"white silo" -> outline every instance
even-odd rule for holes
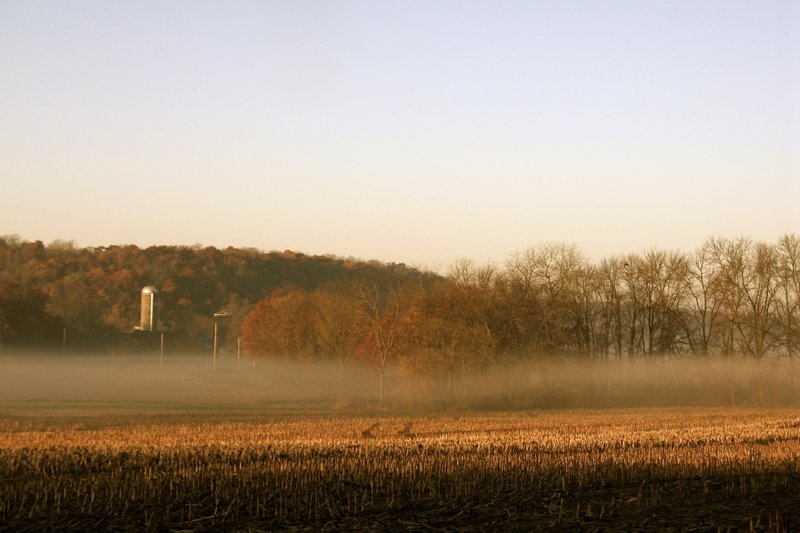
[[[158,318],[159,310],[158,291],[156,287],[152,286],[145,286],[141,292],[141,308],[140,329],[143,331],[157,331],[158,327]]]

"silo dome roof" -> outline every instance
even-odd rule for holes
[[[141,292],[144,294],[158,293],[159,292],[157,288],[153,286],[149,285],[143,288]]]

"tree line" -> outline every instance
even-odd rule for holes
[[[385,395],[387,372],[396,370],[417,380],[433,380],[447,391],[457,390],[466,375],[524,362],[547,360],[613,361],[679,357],[740,357],[755,361],[770,359],[795,360],[800,341],[800,238],[789,233],[770,243],[744,238],[710,238],[691,252],[651,250],[590,261],[575,244],[546,243],[513,253],[503,264],[480,265],[465,259],[456,261],[441,275],[401,265],[289,252],[264,252],[252,249],[174,246],[80,248],[63,240],[46,245],[10,237],[0,238],[0,343],[43,340],[61,342],[61,328],[96,339],[110,332],[130,332],[138,322],[139,292],[146,284],[160,289],[162,331],[185,333],[186,349],[204,349],[210,340],[213,313],[225,309],[229,343],[241,336],[246,353],[255,357],[333,363],[343,375],[354,365],[373,365],[378,377],[379,395]]]
[[[551,359],[575,359],[600,361],[674,357],[743,357],[757,362],[767,358],[796,358],[800,339],[800,238],[788,233],[771,244],[745,238],[709,238],[694,252],[653,250],[607,258],[592,264],[575,245],[547,243],[514,253],[503,265],[478,265],[469,260],[454,261],[445,276],[414,277],[382,283],[367,277],[312,289],[282,288],[259,302],[243,322],[244,345],[252,355],[295,360],[328,360],[342,367],[366,360],[378,370],[380,396],[384,397],[386,369],[393,366],[415,377],[435,379],[449,392],[468,374],[515,363]]]

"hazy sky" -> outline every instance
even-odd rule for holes
[[[593,259],[652,248],[691,250],[713,235],[774,241],[785,232],[800,233],[800,2],[795,0],[421,1],[74,1],[0,0],[0,234],[17,234],[28,240],[74,239],[79,246],[128,243],[230,245],[442,266],[459,257],[501,262],[513,251],[548,240],[575,243]]]

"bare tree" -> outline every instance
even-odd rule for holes
[[[742,352],[760,360],[774,345],[778,337],[773,316],[779,284],[778,279],[778,254],[775,247],[762,243],[756,243],[743,237],[733,240],[712,239],[714,260],[719,267],[724,285],[723,291],[726,311],[736,336],[735,341]]]
[[[575,272],[572,291],[573,299],[571,313],[571,330],[576,351],[581,354],[597,357],[607,358],[609,346],[608,339],[608,330],[604,326],[604,307],[602,297],[602,285],[599,269],[595,266],[586,264]]]
[[[622,271],[627,266],[625,259],[617,257],[602,260],[597,270],[599,297],[602,309],[601,316],[601,331],[606,337],[605,343],[609,351],[613,350],[617,357],[621,358],[624,352],[623,348],[624,342],[623,311],[623,290]]]
[[[339,369],[339,387],[343,387],[346,368],[355,356],[359,344],[363,338],[366,328],[360,302],[354,295],[339,291],[331,290],[317,290],[312,295],[312,318],[316,335],[317,349],[323,358],[329,358],[335,360]]]
[[[798,348],[800,344],[800,238],[793,234],[786,234],[780,238],[777,245],[779,274],[780,280],[776,309],[782,333],[783,343],[788,359],[793,362],[796,357]]]
[[[647,297],[648,289],[645,285],[642,275],[644,269],[642,258],[635,254],[627,254],[622,260],[620,275],[622,286],[621,322],[625,331],[625,349],[629,358],[646,351],[644,307]]]
[[[723,295],[720,276],[720,265],[713,260],[712,241],[706,241],[701,247],[688,257],[686,282],[686,305],[682,320],[691,352],[704,355],[709,354],[718,336],[718,326],[722,318]]]
[[[680,309],[685,297],[685,283],[687,268],[685,257],[681,253],[652,250],[644,254],[640,266],[640,273],[643,283],[645,301],[643,312],[647,343],[647,353],[651,355],[655,353],[674,353],[680,350],[680,333],[684,330],[680,326]]]
[[[573,339],[578,317],[577,302],[579,297],[578,278],[587,261],[576,246],[559,243],[546,243],[514,254],[507,263],[506,272],[512,297],[518,310],[516,322],[521,344],[529,355],[534,352],[551,354],[567,349]]]
[[[478,271],[473,260],[466,258],[461,258],[456,260],[449,266],[447,274],[447,279],[458,287],[472,287],[477,286],[478,280]]]
[[[361,313],[367,327],[366,355],[375,362],[379,373],[379,403],[384,404],[386,397],[386,376],[389,363],[391,359],[396,354],[402,318],[413,309],[414,303],[413,298],[404,285],[395,284],[384,288],[376,280],[363,280],[358,287],[358,293],[361,304]]]

